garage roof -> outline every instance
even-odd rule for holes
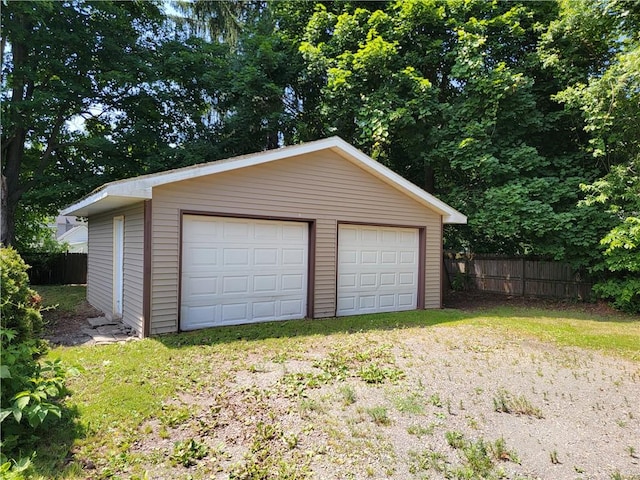
[[[151,199],[154,187],[184,180],[225,172],[325,150],[330,150],[422,204],[442,215],[444,223],[455,224],[465,224],[467,220],[466,216],[371,158],[339,137],[335,136],[320,140],[242,156],[126,179],[105,184],[77,202],[62,210],[61,215],[88,216]]]

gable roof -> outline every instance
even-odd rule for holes
[[[71,244],[81,242],[87,242],[88,234],[88,229],[86,224],[80,224],[75,226],[69,230],[58,236],[57,240],[60,242],[66,242]]]
[[[335,136],[325,139],[237,157],[126,179],[105,184],[77,202],[62,210],[62,215],[90,216],[113,209],[130,205],[143,200],[151,199],[153,188],[162,185],[262,164],[324,150],[330,150],[418,202],[443,216],[444,223],[457,224],[465,224],[467,220],[466,216],[402,177],[357,149],[339,137]]]

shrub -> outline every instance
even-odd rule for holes
[[[39,363],[38,358],[45,352],[45,344],[36,337],[42,329],[42,319],[40,313],[40,296],[30,288],[26,271],[27,267],[15,250],[8,248],[0,248],[1,288],[1,305],[0,314],[2,318],[0,329],[1,356],[0,369],[1,390],[0,395],[0,417],[2,454],[0,456],[0,472],[8,475],[9,471],[18,476],[20,471],[28,466],[28,461],[24,459],[30,456],[35,444],[44,428],[51,423],[52,418],[61,418],[61,407],[55,403],[64,393],[64,379],[66,372],[59,361]]]
[[[593,290],[599,297],[612,300],[613,306],[618,309],[630,313],[640,313],[640,279],[631,275],[627,275],[622,278],[610,278],[594,285]]]
[[[15,341],[19,342],[24,340],[36,338],[41,332],[43,323],[40,313],[41,299],[37,293],[29,287],[29,279],[26,272],[28,267],[16,251],[12,248],[0,248],[0,259],[1,275],[0,282],[1,295],[0,314],[1,328],[15,331]]]

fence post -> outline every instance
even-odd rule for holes
[[[525,272],[526,264],[524,256],[521,261],[522,261],[522,277],[521,296],[523,297],[525,296],[526,278]]]
[[[471,283],[470,266],[470,260],[469,255],[465,253],[464,260],[464,277],[463,275],[464,283],[464,290],[472,289],[473,287],[469,284]]]

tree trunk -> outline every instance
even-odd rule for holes
[[[435,194],[435,173],[434,168],[430,165],[424,165],[424,190],[431,194]]]
[[[27,62],[28,48],[24,41],[11,43],[11,50],[14,72],[19,72],[13,76],[12,95],[8,111],[8,131],[6,136],[3,140],[2,151],[3,164],[2,175],[2,219],[0,223],[0,233],[2,245],[9,246],[13,244],[15,239],[15,212],[24,190],[20,183],[20,173],[24,155],[27,132],[23,108],[16,107],[26,100],[30,100],[33,93],[34,86],[32,81],[28,81],[23,72]]]
[[[6,179],[4,175],[0,175],[0,180],[0,241],[3,246],[9,246],[8,238],[9,240],[9,235],[7,203],[7,196]]]

